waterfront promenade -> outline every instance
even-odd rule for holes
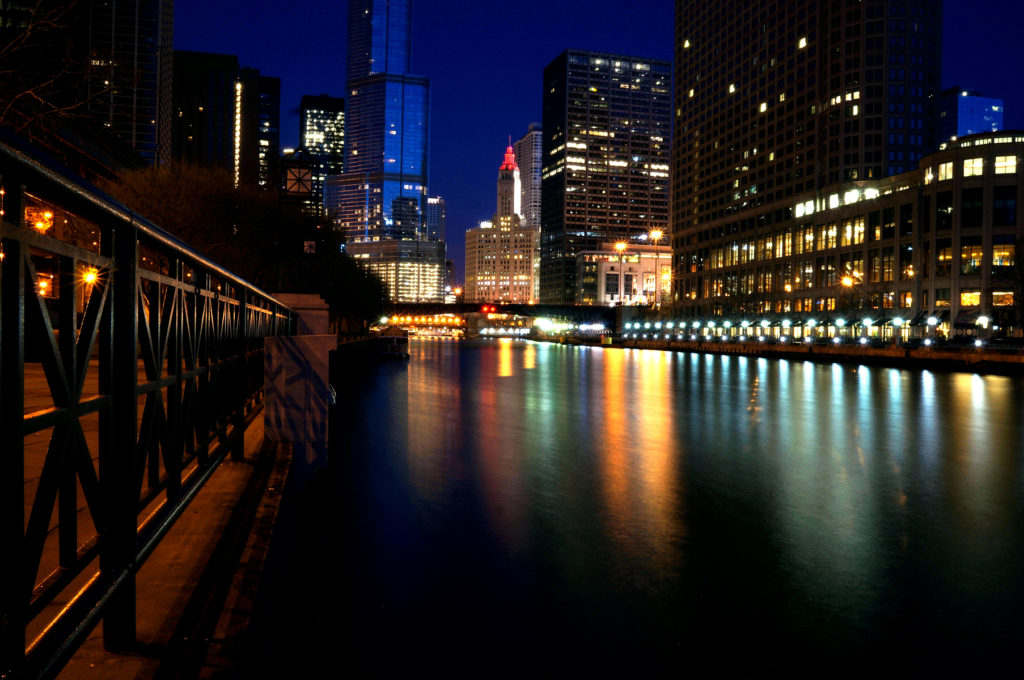
[[[246,637],[282,501],[292,457],[288,446],[271,444],[264,441],[262,412],[251,421],[245,433],[245,452],[243,460],[225,459],[138,573],[138,645],[120,654],[103,649],[101,622],[58,677],[69,680],[126,680],[142,678],[197,678],[230,677],[247,652]]]

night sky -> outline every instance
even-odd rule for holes
[[[446,198],[448,206],[448,254],[457,264],[457,278],[464,276],[464,232],[495,211],[497,173],[509,135],[515,140],[525,133],[530,122],[541,120],[541,81],[543,67],[565,49],[572,48],[672,60],[674,2],[667,0],[559,0],[492,3],[475,0],[414,0],[413,72],[431,79],[431,136],[429,192]],[[298,107],[302,94],[345,95],[347,4],[344,0],[176,0],[174,48],[238,55],[242,65],[258,68],[264,75],[281,77],[281,142],[286,148],[298,144]],[[1005,128],[1024,129],[1024,61],[1020,48],[1024,3],[1019,0],[947,0],[944,4],[943,85],[968,88],[1006,101]]]

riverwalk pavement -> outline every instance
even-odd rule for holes
[[[282,529],[278,526],[293,457],[289,446],[265,442],[262,413],[252,420],[245,433],[245,452],[243,460],[225,459],[137,574],[137,644],[126,652],[116,653],[103,649],[101,622],[57,677],[62,680],[116,680],[243,677],[239,669],[250,648],[249,631],[272,540]]]

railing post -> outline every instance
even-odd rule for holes
[[[167,350],[167,376],[176,379],[168,388],[167,410],[168,438],[172,451],[170,458],[173,462],[174,470],[168,470],[168,496],[176,498],[181,491],[182,464],[184,453],[184,444],[183,417],[181,403],[183,391],[183,345],[185,317],[187,313],[186,296],[184,289],[178,288],[173,293],[173,309],[170,319],[171,326]],[[169,260],[169,274],[175,281],[184,282],[183,267],[180,259],[172,256]]]
[[[4,257],[0,264],[0,386],[0,519],[0,543],[4,551],[4,562],[13,567],[14,577],[0,578],[0,675],[17,672],[24,665],[26,610],[32,584],[26,566],[24,527],[24,446],[22,432],[22,420],[24,412],[24,277],[25,269],[21,242],[14,239],[2,239]],[[4,208],[6,215],[2,218],[18,229],[22,221],[23,188],[5,183]]]
[[[109,369],[101,372],[109,376],[111,401],[110,414],[101,433],[106,442],[100,446],[99,475],[105,505],[100,557],[101,572],[110,580],[126,576],[110,600],[105,610],[103,628],[105,646],[112,650],[123,650],[134,644],[136,637],[136,596],[134,566],[138,496],[136,488],[137,443],[138,309],[138,248],[136,227],[129,223],[122,223],[104,230],[106,251],[113,254],[114,265],[111,308]]]
[[[248,293],[245,287],[236,287],[238,300],[238,322],[235,329],[237,335],[235,343],[230,343],[235,347],[236,356],[234,361],[232,387],[230,391],[232,399],[235,403],[231,417],[233,422],[233,441],[231,445],[231,454],[232,460],[240,461],[244,459],[244,452],[245,408],[248,397],[247,342],[248,327],[247,320],[248,313],[246,304]]]

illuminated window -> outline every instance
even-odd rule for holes
[[[1007,274],[1012,274],[1015,261],[1015,252],[1014,237],[1006,235],[995,235],[993,238],[992,261],[992,275]]]
[[[996,307],[1013,306],[1013,291],[993,291],[992,296],[992,305]]]
[[[963,177],[978,176],[983,175],[983,159],[979,157],[980,158],[965,159],[963,162]]]
[[[1016,174],[1017,156],[997,156],[995,159],[994,170],[995,174]]]
[[[960,296],[960,306],[980,306],[980,291],[976,289],[966,289],[961,291]]]
[[[981,272],[982,256],[982,246],[980,242],[980,237],[975,236],[973,237],[965,237],[961,245],[961,274],[977,274]]]
[[[863,216],[859,216],[854,220],[853,229],[853,244],[863,244],[865,240],[865,221]]]
[[[940,181],[952,179],[952,162],[947,162],[939,165],[938,170],[938,180]]]

